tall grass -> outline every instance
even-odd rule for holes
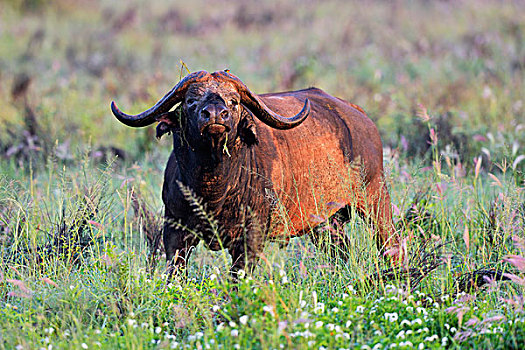
[[[444,345],[517,346],[523,343],[523,225],[523,189],[516,186],[511,174],[492,176],[480,169],[471,176],[458,176],[436,153],[435,167],[425,171],[400,158],[389,158],[387,164],[390,170],[392,196],[398,205],[398,218],[409,254],[404,266],[392,270],[380,256],[372,240],[366,239],[368,227],[356,217],[344,229],[352,245],[347,261],[331,258],[314,247],[308,238],[293,239],[285,249],[270,243],[252,276],[245,277],[233,288],[223,254],[210,252],[200,245],[190,261],[188,279],[177,276],[167,283],[164,264],[151,271],[144,232],[132,214],[132,193],[144,180],[144,168],[95,167],[89,158],[80,158],[75,167],[63,168],[57,160],[48,162],[48,173],[31,174],[29,184],[2,177],[2,281],[0,285],[2,297],[3,347],[65,347],[69,344],[78,347],[167,347],[178,346],[224,348],[243,347],[340,347],[390,345],[440,347]],[[427,253],[436,264],[425,271]],[[428,187],[426,195],[417,196],[415,189]]]

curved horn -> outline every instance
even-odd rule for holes
[[[155,122],[160,115],[168,111],[176,104],[182,100],[187,89],[191,84],[205,80],[208,77],[209,73],[205,71],[200,71],[189,74],[185,77],[152,107],[145,111],[136,115],[129,115],[124,113],[119,110],[114,101],[111,104],[111,109],[115,117],[124,124],[133,127],[142,127],[147,126]]]
[[[290,129],[302,123],[306,119],[310,112],[310,103],[308,99],[305,100],[303,108],[299,113],[292,117],[287,118],[276,113],[266,106],[266,105],[256,94],[252,93],[244,83],[240,79],[226,71],[219,71],[212,74],[213,76],[222,78],[222,79],[232,83],[237,89],[241,96],[241,100],[246,106],[250,108],[259,119],[268,125],[274,128],[283,130]]]

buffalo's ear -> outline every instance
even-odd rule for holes
[[[156,138],[159,139],[166,133],[170,134],[172,132],[180,128],[181,122],[182,109],[179,105],[174,111],[163,114],[158,120],[158,124],[156,128]]]
[[[162,121],[157,125],[156,130],[156,138],[159,139],[165,134],[168,133],[169,135],[172,131],[172,125],[169,123]]]
[[[242,141],[249,146],[253,145],[258,143],[257,133],[256,131],[256,127],[253,114],[244,106],[242,106],[241,119],[239,125],[239,136]]]

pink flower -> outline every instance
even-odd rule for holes
[[[514,235],[513,238],[514,243],[517,248],[523,251],[525,251],[525,239],[522,238],[516,235]]]
[[[524,272],[525,272],[525,257],[524,257],[517,255],[508,255],[503,258],[503,261],[507,262],[518,268],[519,271]]]
[[[508,278],[512,281],[522,286],[525,286],[525,278],[522,278],[515,275],[513,274],[505,273],[502,275]]]
[[[479,134],[475,134],[477,135],[472,136],[473,140],[480,142],[484,142],[488,140],[487,139],[485,136]]]
[[[505,316],[501,315],[497,315],[483,320],[482,322],[483,324],[488,323],[492,323],[497,322],[504,321],[506,320]]]
[[[45,277],[41,279],[41,281],[47,284],[51,285],[55,287],[59,287],[58,286],[55,282],[50,279],[46,277]]]
[[[6,282],[10,283],[18,287],[22,292],[27,293],[31,293],[31,291],[26,286],[24,282],[20,280],[14,279],[6,279]]]
[[[25,298],[31,298],[33,293],[25,284],[23,281],[15,279],[6,279],[5,281],[14,285],[18,287],[18,291],[13,291],[8,293],[8,296],[18,297]]]

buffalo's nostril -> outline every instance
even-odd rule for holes
[[[221,110],[219,116],[223,119],[225,120],[229,118],[229,112],[227,108],[223,108],[225,109]]]
[[[200,113],[201,118],[208,120],[217,118],[222,119],[224,120],[229,118],[229,111],[227,107],[221,104],[209,104],[202,109]]]
[[[211,114],[209,110],[207,108],[203,108],[205,109],[202,109],[200,115],[201,113],[201,117],[205,119],[209,119]]]

